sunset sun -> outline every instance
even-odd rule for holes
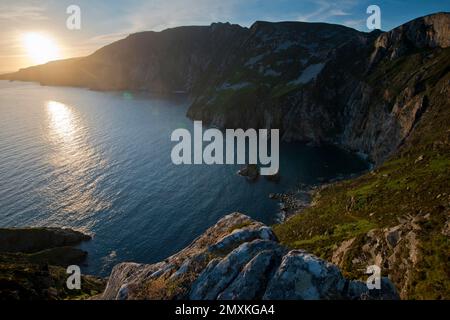
[[[43,64],[53,60],[56,60],[60,58],[59,48],[55,41],[50,37],[46,35],[41,33],[34,33],[26,33],[23,37],[23,44],[28,56],[30,60],[33,64]]]

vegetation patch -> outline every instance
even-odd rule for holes
[[[444,93],[450,82],[450,76],[448,72],[442,77],[442,69],[450,65],[450,49],[440,51],[437,63],[424,67],[421,86],[425,89],[418,94],[430,97],[429,106],[399,151],[378,168],[358,178],[330,185],[316,192],[314,196],[314,205],[289,219],[284,223],[274,226],[274,231],[281,242],[289,247],[309,250],[323,258],[331,260],[333,253],[344,240],[355,239],[342,267],[343,274],[357,279],[361,274],[352,262],[354,256],[361,252],[367,232],[373,229],[393,228],[411,217],[420,216],[427,217],[417,230],[420,253],[416,268],[412,270],[406,298],[419,299],[450,299],[450,265],[449,258],[450,246],[448,234],[443,231],[450,218],[450,118],[448,94]],[[371,81],[386,81],[391,74],[390,88],[401,91],[409,85],[407,79],[402,78],[404,74],[414,74],[422,55],[415,55],[388,63],[382,73],[373,75]],[[389,274],[394,279],[402,279],[404,275],[395,273],[395,265]]]

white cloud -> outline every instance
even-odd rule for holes
[[[330,18],[335,17],[341,17],[350,15],[349,10],[355,6],[358,2],[351,0],[345,1],[335,2],[324,0],[319,0],[311,2],[317,6],[317,8],[311,12],[306,13],[298,16],[298,21],[309,22],[323,22]]]
[[[41,6],[30,5],[0,4],[0,21],[11,23],[11,22],[28,21],[38,21],[47,20],[48,18],[45,13],[46,9]]]
[[[188,2],[184,0],[172,0],[170,1],[160,0],[146,2],[136,6],[130,6],[124,16],[120,17],[120,24],[123,25],[119,32],[97,35],[92,37],[82,44],[78,45],[80,52],[87,51],[82,48],[88,48],[97,49],[105,45],[124,38],[130,34],[143,31],[160,31],[165,29],[179,26],[196,25],[208,25],[214,22],[223,21],[232,21],[239,4],[240,0],[192,0]]]
[[[362,28],[365,26],[366,20],[364,19],[351,19],[343,21],[343,24],[346,26],[357,29]]]

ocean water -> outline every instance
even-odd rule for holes
[[[333,147],[314,148],[298,144],[282,144],[280,150],[281,182],[275,183],[262,178],[252,183],[237,175],[238,165],[186,165],[176,166],[171,162],[170,153],[175,143],[170,141],[171,132],[178,127],[192,129],[193,123],[185,116],[189,103],[185,96],[163,97],[125,92],[96,92],[78,88],[46,87],[31,83],[0,81],[0,227],[48,226],[71,227],[92,234],[94,239],[79,246],[90,253],[82,269],[85,273],[107,275],[116,263],[126,261],[149,263],[160,261],[183,248],[223,216],[232,212],[239,211],[270,225],[275,222],[279,211],[279,203],[268,198],[269,193],[291,191],[301,184],[314,184],[321,180],[363,171],[368,165],[356,156]]]

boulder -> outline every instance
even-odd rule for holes
[[[248,164],[250,165],[247,165],[238,171],[238,174],[245,177],[249,180],[252,181],[256,180],[259,176],[259,169],[257,165],[253,164]]]

